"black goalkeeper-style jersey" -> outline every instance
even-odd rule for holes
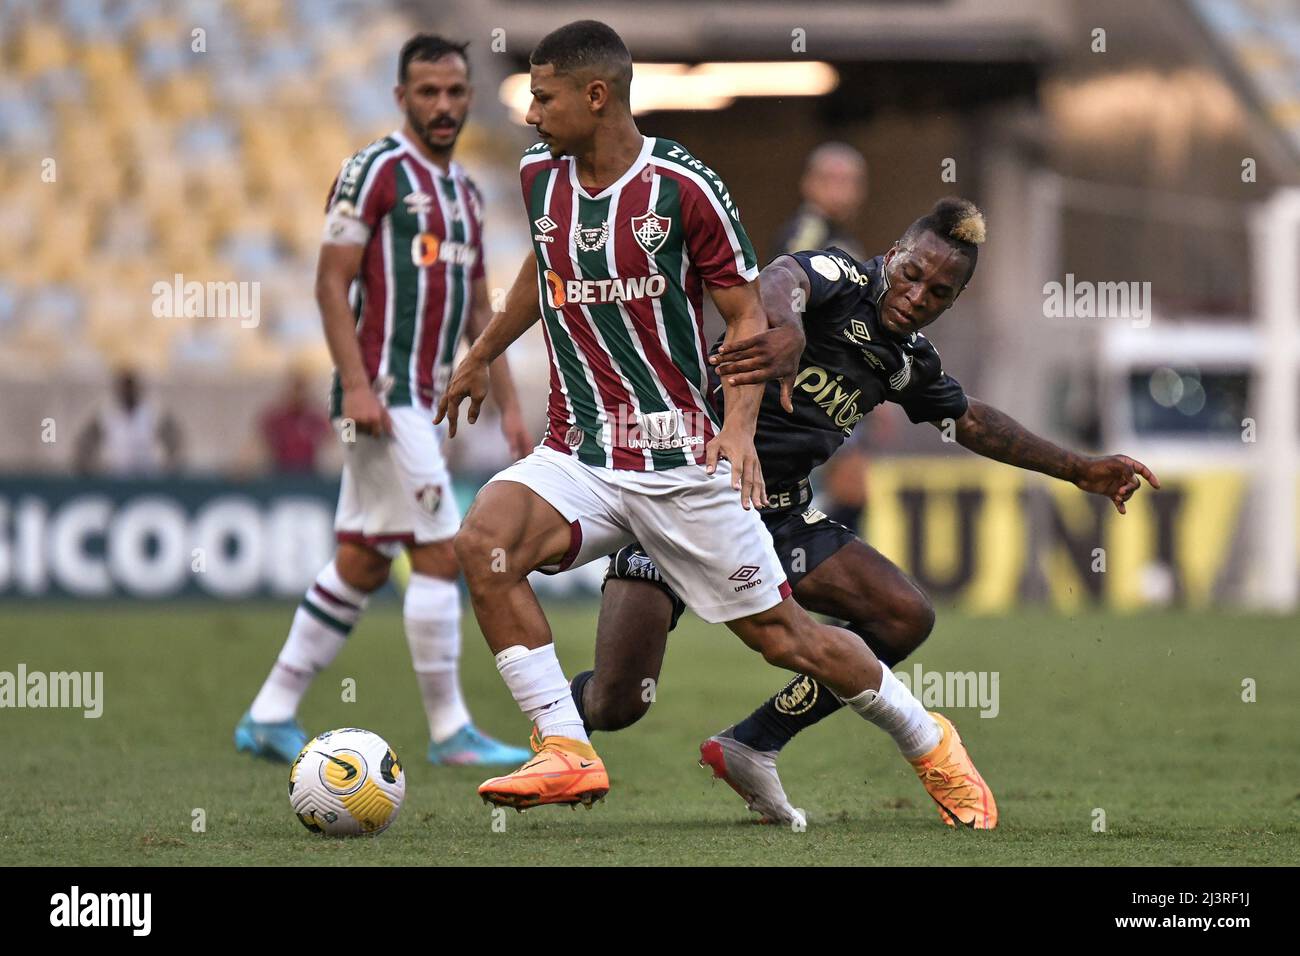
[[[831,457],[867,413],[886,400],[899,404],[914,423],[960,418],[967,410],[967,399],[959,383],[944,372],[936,349],[921,332],[899,339],[881,325],[876,308],[885,290],[882,256],[861,263],[835,245],[824,249],[789,254],[809,276],[810,292],[803,315],[806,342],[792,395],[793,415],[781,408],[779,382],[767,382],[757,421],[755,445],[769,492],[797,482]]]

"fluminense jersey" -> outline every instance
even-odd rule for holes
[[[401,131],[394,131],[346,160],[331,190],[327,205],[326,242],[364,244],[365,250],[360,273],[352,289],[358,339],[368,376],[386,405],[433,408],[449,377],[457,344],[472,307],[472,282],[484,275],[482,248],[482,206],[480,193],[460,165],[452,161],[446,174],[426,159]],[[331,400],[331,416],[341,415],[341,391],[336,373]]]
[[[716,433],[720,423],[709,401],[702,303],[704,286],[731,287],[754,280],[758,273],[755,255],[726,187],[715,172],[673,141],[643,136],[643,148],[626,173],[593,197],[579,183],[573,157],[555,157],[541,142],[525,152],[520,165],[522,192],[533,237],[541,309],[552,371],[545,445],[594,466],[634,470],[660,470],[703,462],[705,445]]]
[[[882,256],[860,262],[838,247],[790,254],[807,275],[811,290],[803,316],[806,343],[793,389],[793,415],[781,408],[779,382],[766,384],[755,433],[755,446],[769,492],[797,482],[827,460],[868,412],[886,400],[900,405],[913,423],[961,418],[968,402],[958,381],[944,372],[938,352],[920,331],[900,339],[879,323],[878,304],[886,289]]]

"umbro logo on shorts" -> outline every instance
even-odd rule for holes
[[[762,579],[754,576],[761,570],[758,566],[745,565],[738,569],[729,576],[728,580],[743,582],[735,587],[733,591],[738,592],[752,588],[763,582]]]

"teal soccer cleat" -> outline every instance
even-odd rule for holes
[[[464,726],[451,737],[441,743],[429,742],[428,761],[435,765],[516,766],[528,761],[533,755],[530,750],[511,746],[487,736],[481,732],[470,722]]]
[[[296,719],[292,719],[274,723],[255,722],[249,712],[244,715],[235,729],[234,738],[237,751],[251,753],[257,756],[285,763],[292,763],[309,740],[308,736]]]

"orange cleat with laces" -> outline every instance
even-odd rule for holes
[[[559,736],[550,736],[539,740],[535,729],[531,744],[536,755],[512,773],[487,780],[477,790],[485,802],[522,810],[545,804],[567,804],[575,807],[580,803],[589,808],[609,791],[609,781],[605,766],[590,744]]]
[[[931,751],[910,761],[924,786],[939,807],[941,819],[950,826],[961,826],[972,829],[993,829],[997,825],[998,811],[992,792],[976,768],[951,721],[939,713],[930,712],[943,734],[939,744]]]

